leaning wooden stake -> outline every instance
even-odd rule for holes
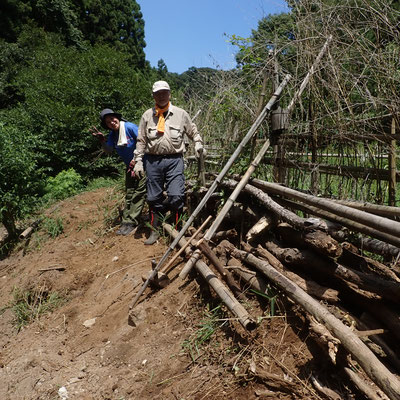
[[[251,330],[256,328],[256,323],[246,310],[238,301],[227,287],[220,281],[209,267],[202,261],[198,260],[195,265],[196,270],[197,270],[214,290],[224,303],[245,329]],[[164,223],[163,228],[174,238],[178,237],[178,232],[169,225]],[[182,237],[178,242],[181,247],[186,246],[187,241]],[[186,253],[191,251],[186,247]]]
[[[270,144],[269,140],[267,140],[255,158],[251,163],[248,169],[236,186],[229,198],[209,229],[206,233],[204,239],[209,241],[213,236],[223,220],[242,190],[246,185],[256,168],[264,156]],[[301,95],[304,90],[322,57],[326,51],[329,43],[333,39],[330,35],[302,83],[299,89],[294,95],[288,109],[288,113],[292,110],[296,101]],[[190,270],[185,268],[185,274],[180,274],[180,278],[185,278]],[[193,254],[192,259],[199,259],[199,254]]]
[[[319,322],[323,323],[332,334],[339,339],[346,350],[351,353],[372,381],[392,400],[400,400],[400,382],[395,375],[390,372],[369,349],[349,328],[336,318],[322,305],[317,301],[305,293],[301,288],[285,277],[268,263],[258,259],[251,254],[237,249],[232,246],[230,249],[231,254],[242,261],[250,264],[259,270],[282,289],[286,294],[291,299],[302,306],[305,310],[314,316]]]
[[[193,234],[186,243],[186,245],[180,248],[180,249],[158,273],[154,277],[152,283],[159,288],[163,288],[167,286],[170,282],[167,274],[174,268],[173,264],[178,257],[185,251],[187,247],[193,244],[192,242],[196,237],[205,227],[213,216],[209,216],[197,230]],[[141,278],[146,282],[147,275]],[[149,272],[152,274],[152,271]]]

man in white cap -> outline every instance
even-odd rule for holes
[[[150,222],[153,228],[150,235],[145,244],[151,245],[155,243],[159,236],[157,229],[160,219],[166,212],[170,211],[176,227],[181,222],[185,192],[184,164],[183,155],[185,147],[184,134],[194,141],[195,152],[198,157],[203,150],[203,141],[195,125],[186,111],[171,104],[170,100],[171,96],[169,84],[164,81],[158,81],[154,83],[152,90],[156,106],[147,110],[142,116],[139,126],[138,140],[135,152],[135,163],[134,172],[137,177],[143,176],[146,170],[147,182],[147,200],[150,210]],[[163,196],[165,190],[168,197]]]

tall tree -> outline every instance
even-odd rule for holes
[[[37,26],[42,28],[48,32],[55,32],[61,34],[67,44],[80,45],[82,40],[82,34],[78,26],[78,20],[77,15],[73,9],[73,4],[68,0],[3,0],[0,4],[0,19],[4,25],[4,29],[0,30],[0,37],[9,42],[16,42],[20,33],[28,26],[33,27]]]
[[[138,3],[134,0],[86,0],[82,1],[73,0],[76,12],[79,13],[79,26],[85,39],[89,41],[92,45],[97,44],[108,44],[116,47],[116,49],[127,53],[129,53],[135,65],[142,67],[146,66],[145,59],[144,48],[146,45],[144,38],[144,20]]]

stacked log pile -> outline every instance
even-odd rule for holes
[[[268,284],[273,284],[291,301],[301,307],[309,322],[309,327],[315,339],[335,366],[343,371],[363,395],[369,399],[400,399],[400,361],[398,356],[400,332],[400,275],[399,260],[400,256],[398,210],[393,207],[376,207],[354,203],[341,204],[335,201],[312,196],[274,184],[253,179],[250,184],[245,185],[238,200],[225,218],[221,230],[215,233],[212,240],[207,240],[207,232],[201,240],[195,239],[190,248],[183,237],[179,243],[191,257],[184,269],[183,279],[187,276],[187,270],[194,267],[212,287],[233,314],[246,329],[257,329],[257,324],[242,305],[246,297],[242,288],[249,285],[260,292],[265,291]],[[224,179],[220,186],[226,191],[234,191],[238,179]],[[166,224],[165,228],[171,236],[176,238],[178,233]],[[338,398],[327,389],[323,394],[328,398]],[[236,238],[231,232],[234,225],[237,232]]]

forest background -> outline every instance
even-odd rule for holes
[[[181,74],[171,73],[162,58],[155,69],[145,58],[145,23],[136,0],[2,0],[0,7],[0,46],[2,57],[0,71],[0,218],[10,237],[18,235],[18,222],[50,202],[75,193],[90,184],[121,178],[121,164],[116,156],[103,156],[96,141],[89,134],[89,128],[98,122],[99,109],[109,107],[119,111],[130,121],[138,123],[143,112],[152,105],[151,86],[155,80],[165,79],[171,84],[174,103],[187,109],[192,116],[201,109],[197,123],[208,145],[217,155],[216,165],[230,155],[256,118],[261,101],[267,100],[279,81],[289,72],[292,78],[281,101],[282,107],[289,102],[327,38],[333,35],[329,50],[290,120],[289,133],[297,136],[295,145],[288,143],[287,147],[302,155],[313,140],[319,143],[322,137],[339,139],[334,143],[324,144],[324,150],[343,155],[340,162],[363,167],[389,168],[389,158],[381,157],[393,143],[381,138],[388,134],[395,134],[399,115],[400,2],[387,0],[344,0],[288,1],[290,12],[262,17],[249,38],[230,37],[231,43],[237,46],[237,67],[230,71],[194,67]],[[353,197],[382,203],[387,201],[387,187],[352,180],[326,181],[322,187],[316,187],[311,174],[297,167],[297,172],[285,178],[287,184],[340,197]],[[251,151],[247,151],[231,172],[241,172],[249,163]],[[263,178],[274,179],[272,170],[267,165],[258,172]],[[265,137],[271,129],[265,123],[258,133],[259,138]],[[374,140],[367,143],[359,138],[372,136]]]

